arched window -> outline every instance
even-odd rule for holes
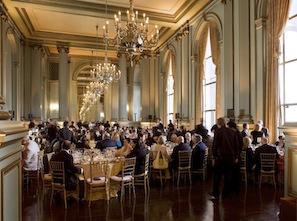
[[[216,81],[215,66],[212,60],[211,48],[210,37],[210,32],[208,29],[208,33],[207,42],[205,55],[204,64],[204,68],[205,68],[204,72],[205,76],[203,80],[203,115],[205,127],[210,131],[211,127],[215,124],[216,120]]]
[[[173,63],[172,58],[172,54],[170,53],[168,61],[168,66],[167,64],[168,69],[167,88],[167,121],[168,123],[170,119],[171,120],[173,121],[174,105],[174,83],[172,67]]]
[[[279,87],[281,118],[281,125],[288,123],[297,122],[297,114],[296,116],[297,108],[297,98],[295,94],[296,89],[297,75],[296,71],[297,69],[297,47],[296,43],[297,35],[297,2],[292,0],[291,7],[289,17],[285,30],[280,40],[282,49],[281,48],[282,53],[279,60]]]

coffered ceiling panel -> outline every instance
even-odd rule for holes
[[[97,51],[98,54],[104,56],[104,45],[102,37],[103,33],[103,27],[107,18],[110,23],[110,37],[115,36],[115,32],[112,27],[114,23],[114,15],[120,10],[122,13],[123,22],[126,20],[126,12],[129,7],[129,0],[108,0],[106,6],[106,0],[2,0],[3,4],[6,9],[8,14],[17,26],[27,42],[36,44],[42,44],[49,48],[50,53],[57,54],[57,45],[65,45],[70,47],[69,54],[72,56],[91,56],[92,52]],[[213,0],[134,0],[134,11],[138,10],[140,16],[143,13],[150,17],[150,31],[153,32],[153,27],[156,23],[160,31],[160,39],[157,47],[163,43],[170,37],[179,30],[180,26],[196,14]],[[109,47],[109,55],[115,60],[117,54],[115,48]],[[96,30],[96,25],[98,25],[98,36]]]

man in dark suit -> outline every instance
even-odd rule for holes
[[[189,144],[184,143],[184,138],[183,136],[179,136],[178,138],[177,136],[177,143],[178,145],[174,147],[171,157],[172,161],[171,164],[171,168],[174,170],[176,170],[178,166],[178,161],[179,151],[191,150],[191,146],[187,145]]]
[[[97,142],[96,146],[94,147],[101,150],[105,150],[104,149],[112,147],[113,148],[117,148],[117,142],[114,140],[110,139],[110,134],[107,132],[105,132],[103,136],[103,140]]]
[[[58,135],[60,143],[63,143],[64,140],[68,140],[71,141],[71,142],[76,144],[77,142],[77,141],[74,136],[72,131],[69,128],[69,123],[68,121],[64,121],[63,126],[63,128],[59,130]]]
[[[217,121],[218,128],[214,135],[213,150],[213,159],[214,173],[213,188],[213,192],[209,195],[211,195],[211,199],[218,199],[220,195],[220,183],[223,176],[224,176],[224,185],[222,193],[222,197],[224,198],[229,196],[231,192],[231,178],[233,171],[234,166],[238,161],[239,150],[238,145],[238,140],[234,131],[226,127],[225,123],[225,119],[219,118]]]
[[[276,159],[280,158],[279,157],[278,153],[275,146],[272,146],[268,144],[268,139],[266,138],[262,138],[262,142],[261,140],[262,145],[256,149],[254,160],[255,174],[255,179],[256,183],[258,181],[258,177],[261,167],[260,160],[261,162],[260,155],[262,153],[275,153],[276,155]],[[277,162],[274,163],[276,163],[275,167],[276,175],[277,173]],[[276,177],[277,179],[277,176]]]
[[[55,161],[64,162],[65,176],[65,186],[66,190],[75,190],[77,186],[78,181],[76,175],[75,176],[76,173],[81,174],[83,171],[83,169],[78,167],[74,166],[73,162],[73,158],[71,154],[69,153],[71,145],[71,143],[69,140],[65,140],[62,144],[62,150],[52,157],[51,161]]]
[[[202,141],[202,136],[199,134],[194,134],[193,137],[194,145],[192,153],[192,169],[195,170],[201,169],[203,166],[204,157],[206,148],[207,148],[206,144],[203,142]]]
[[[242,138],[246,137],[250,137],[249,130],[248,132],[249,128],[249,124],[245,123],[243,125],[243,131],[242,129],[241,134]]]
[[[133,139],[132,141],[132,145],[131,145],[133,149],[129,155],[127,155],[127,158],[132,157],[136,157],[135,171],[135,175],[144,173],[145,167],[145,158],[149,151],[145,149],[146,148],[140,146],[140,144],[139,139]]]

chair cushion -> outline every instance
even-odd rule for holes
[[[111,176],[110,179],[117,182],[128,181],[132,180],[132,176],[131,175],[129,176],[121,177],[115,176]]]
[[[92,181],[92,184],[104,184],[105,182],[105,177],[94,177]],[[86,182],[89,183],[91,183],[91,178],[87,178]]]

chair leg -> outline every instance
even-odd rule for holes
[[[191,172],[190,168],[188,171],[190,183],[190,185],[192,185]]]
[[[147,175],[146,180],[147,178],[147,182],[148,194],[150,192],[150,188],[149,177]]]
[[[64,199],[65,209],[67,209],[67,196],[65,188],[63,192],[64,192],[63,196],[64,194]]]
[[[245,178],[245,184],[247,187],[247,175],[246,170],[244,174]]]
[[[262,178],[262,174],[260,175],[259,184],[259,189],[261,189]]]
[[[54,188],[52,187],[51,195],[50,206],[52,206],[53,198],[54,192]]]
[[[121,199],[120,200],[122,203],[123,199],[124,192],[125,188],[124,190],[124,185],[125,184],[121,183]]]
[[[163,186],[163,179],[162,174],[162,170],[160,168],[159,173],[161,186]]]
[[[277,189],[276,184],[275,174],[273,174],[273,176],[274,188]]]
[[[146,177],[144,175],[144,186],[145,196],[147,194],[147,190]]]
[[[133,197],[136,198],[135,188],[134,181],[133,179],[132,185],[133,193]]]
[[[177,186],[179,186],[180,176],[180,171],[178,169],[178,175],[177,182]]]
[[[90,185],[89,194],[89,202],[88,207],[92,206],[91,205],[92,193],[92,188]]]

